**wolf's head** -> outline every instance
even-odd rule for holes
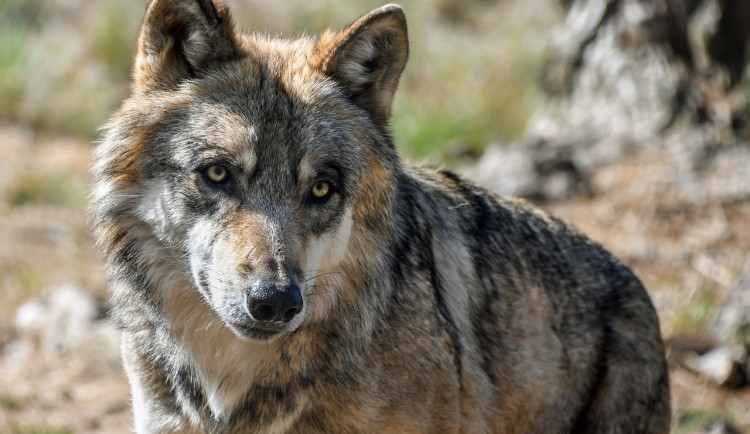
[[[227,7],[215,0],[153,0],[147,11],[140,36],[134,75],[133,93],[109,124],[95,155],[96,185],[93,210],[97,236],[107,255],[115,279],[124,279],[147,298],[158,300],[168,262],[176,262],[191,281],[204,300],[237,335],[252,339],[270,339],[324,313],[341,296],[319,282],[336,280],[359,231],[381,232],[392,179],[399,165],[387,129],[393,96],[408,55],[406,24],[401,7],[390,5],[372,11],[341,32],[325,32],[321,37],[286,40],[236,33]]]

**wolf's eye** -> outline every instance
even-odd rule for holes
[[[204,171],[206,178],[211,182],[218,184],[222,183],[226,181],[228,177],[228,170],[224,166],[218,165],[212,165],[207,167]]]
[[[330,193],[332,189],[330,184],[325,181],[320,180],[316,181],[312,188],[311,192],[314,198],[319,199],[323,199],[327,197]]]

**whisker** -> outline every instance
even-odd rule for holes
[[[336,274],[337,275],[343,275],[344,273],[340,271],[330,271],[332,272],[327,272],[318,274],[309,278],[305,280],[306,283],[310,281],[318,278],[323,276]]]

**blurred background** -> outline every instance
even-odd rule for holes
[[[750,41],[750,2],[739,0],[403,0],[409,24],[411,55],[395,101],[392,126],[398,149],[406,159],[449,167],[496,191],[525,197],[579,228],[620,256],[643,279],[659,312],[670,363],[676,433],[750,433],[750,86],[747,46]],[[86,219],[89,154],[101,126],[127,94],[138,31],[147,0],[0,0],[0,373],[0,433],[132,432],[129,389],[120,365],[117,333],[108,322],[104,268],[92,245]],[[342,27],[380,4],[376,1],[290,0],[282,2],[230,0],[238,28],[288,37]]]

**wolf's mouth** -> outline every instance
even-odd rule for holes
[[[227,326],[239,337],[244,339],[253,340],[269,341],[274,339],[284,333],[289,331],[288,324],[280,324],[276,325],[272,324],[260,326],[259,324],[248,323],[226,322]]]

